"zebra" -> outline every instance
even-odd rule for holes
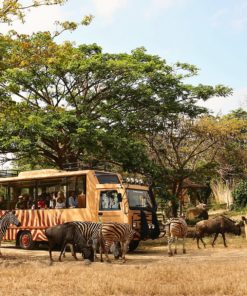
[[[3,237],[4,237],[7,230],[10,224],[13,224],[19,227],[21,224],[17,217],[15,216],[15,212],[14,210],[12,211],[6,211],[4,215],[0,218],[0,248],[1,248],[1,244]],[[1,249],[0,250],[0,257],[2,257]]]
[[[94,259],[97,259],[97,257],[96,253],[99,240],[99,233],[101,225],[101,223],[90,222],[86,221],[84,222],[76,221],[70,222],[74,224],[75,224],[80,231],[83,235],[88,243],[88,244],[92,245],[94,252]],[[65,248],[64,251],[65,253]]]
[[[175,247],[174,254],[177,254],[177,242],[178,238],[182,238],[183,242],[183,251],[184,255],[186,253],[185,244],[185,238],[187,234],[188,228],[184,218],[170,218],[165,225],[166,230],[166,234],[168,237],[168,255],[171,256],[173,255],[172,247],[172,243],[176,242],[175,243]]]
[[[129,224],[124,223],[110,222],[102,223],[100,230],[100,243],[101,247],[100,250],[100,254],[101,262],[103,262],[102,254],[103,250],[106,257],[108,263],[109,262],[110,262],[108,255],[111,245],[114,243],[120,242],[122,254],[121,258],[122,256],[123,263],[126,262],[125,257],[126,252],[127,254],[129,244],[130,242],[133,238],[136,232],[135,232]]]
[[[98,223],[86,221],[82,222],[83,221],[73,221],[69,223],[73,223],[85,239],[86,240],[88,245],[92,245],[92,246],[94,253],[94,260],[98,260],[96,253],[99,245],[100,239],[100,235],[101,223]],[[120,256],[121,252],[117,244],[114,244],[113,248],[110,250],[114,253],[114,257],[117,258]],[[73,245],[69,244],[67,244],[64,248],[62,252],[63,257],[65,257],[66,246],[67,247],[69,245],[72,256],[76,257]]]

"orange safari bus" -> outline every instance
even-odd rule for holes
[[[144,185],[142,181],[132,178],[128,178],[124,181],[120,174],[109,172],[94,170],[84,170],[70,171],[51,169],[38,170],[21,172],[16,176],[6,176],[0,178],[0,218],[6,210],[16,209],[16,214],[21,224],[20,228],[12,225],[7,230],[4,240],[12,240],[16,241],[16,245],[24,249],[32,249],[36,244],[47,240],[43,231],[48,227],[70,221],[115,222],[128,223],[139,233],[130,244],[130,250],[134,250],[138,245],[140,240],[153,239],[157,238],[160,232],[157,219],[155,199],[148,186]],[[59,203],[57,207],[58,196],[62,191],[63,204]]]

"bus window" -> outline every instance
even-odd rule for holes
[[[5,198],[4,200],[4,196],[0,196],[0,210],[6,210],[7,208],[7,204]]]
[[[57,194],[57,192],[61,191],[65,192],[66,190],[66,179],[64,178],[51,178],[47,179],[39,180],[37,183],[37,196],[39,196],[45,193],[53,194]]]
[[[105,174],[96,172],[96,176],[98,180],[99,183],[102,184],[119,184],[120,182],[118,176],[115,174]]]
[[[77,202],[78,208],[86,208],[86,195],[82,192],[80,192],[77,197]]]
[[[114,190],[109,190],[105,191],[101,191],[100,194],[100,210],[118,210],[120,209],[120,205],[118,197],[118,192]]]
[[[19,206],[21,198],[22,198],[22,206],[19,208],[22,209],[30,208],[33,200],[34,200],[34,196],[35,184],[33,181],[15,181],[17,182],[13,182],[9,188],[9,195],[10,209],[13,209],[17,207],[15,206]],[[20,199],[18,198],[21,197]]]
[[[67,188],[68,192],[67,197],[68,199],[67,204],[69,208],[77,208],[75,207],[82,208],[86,208],[86,175],[83,175],[79,176],[75,176],[67,178]]]
[[[75,176],[67,178],[67,183],[68,189],[67,187],[68,193],[72,191],[76,193],[74,194],[78,194],[77,195],[83,192],[85,195],[86,193],[86,175],[81,175],[83,176]]]
[[[0,186],[0,210],[6,210],[7,208],[7,187],[5,186]]]

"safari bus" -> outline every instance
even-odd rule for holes
[[[141,240],[154,239],[158,237],[160,232],[156,212],[156,206],[154,197],[149,188],[149,186],[144,184],[142,180],[131,178],[124,180],[120,174],[97,170],[79,170],[71,171],[52,169],[43,169],[41,170],[27,171],[21,172],[15,176],[6,176],[0,178],[0,217],[8,210],[16,209],[16,215],[21,223],[20,227],[11,225],[7,231],[4,240],[14,240],[18,246],[24,249],[33,249],[38,243],[48,241],[43,231],[48,227],[66,222],[73,221],[112,222],[129,223],[137,233],[130,245],[130,250],[134,250],[138,245]],[[64,206],[58,208],[54,204],[57,200],[57,194],[62,192],[64,197]],[[71,200],[75,202],[71,205]]]

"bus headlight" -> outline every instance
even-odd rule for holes
[[[132,225],[133,228],[136,228],[137,226],[137,222],[133,222]]]

